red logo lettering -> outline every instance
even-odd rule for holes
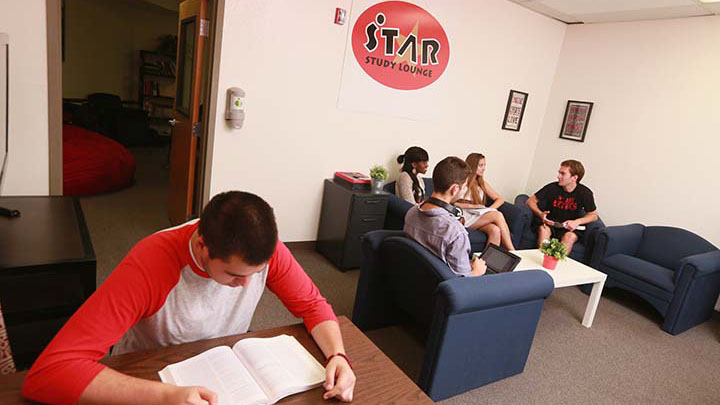
[[[577,204],[574,197],[565,198],[562,196],[557,196],[555,200],[552,202],[552,206],[561,210],[573,211],[577,210]]]
[[[425,10],[413,4],[400,1],[388,1],[372,5],[360,15],[355,23],[352,33],[352,46],[357,62],[368,75],[381,84],[398,90],[414,90],[428,86],[442,75],[449,61],[449,43],[443,28],[435,18]]]

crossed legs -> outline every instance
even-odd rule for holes
[[[577,234],[571,231],[566,231],[562,236],[560,240],[563,245],[565,245],[567,251],[567,255],[569,256],[575,243],[578,239]],[[538,229],[538,248],[544,240],[549,240],[552,235],[552,231],[550,227],[544,224],[541,224]]]
[[[509,250],[516,250],[512,242],[508,225],[502,213],[498,211],[493,211],[486,213],[471,225],[470,228],[479,230],[487,234],[489,243],[491,243],[502,246]]]

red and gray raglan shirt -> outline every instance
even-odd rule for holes
[[[113,355],[247,332],[258,301],[266,285],[283,303],[294,316],[302,318],[308,331],[323,321],[336,320],[333,310],[284,244],[279,242],[266,267],[260,272],[253,275],[245,287],[229,287],[213,281],[199,266],[192,254],[190,238],[199,225],[196,220],[146,237],[133,248],[107,279],[67,322],[39,357],[28,373],[22,391],[24,397],[37,401],[67,404],[76,403],[88,385],[105,366],[98,362],[114,344]]]

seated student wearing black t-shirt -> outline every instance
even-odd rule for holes
[[[593,192],[580,182],[584,175],[585,171],[582,163],[576,160],[567,160],[562,162],[557,177],[558,181],[546,185],[529,198],[526,204],[534,212],[533,226],[537,226],[538,234],[538,246],[545,240],[551,237],[558,238],[566,247],[569,255],[581,232],[578,227],[598,220],[597,208],[594,201]]]

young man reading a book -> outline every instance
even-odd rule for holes
[[[461,190],[469,175],[469,168],[465,161],[456,157],[447,157],[438,163],[433,171],[432,178],[434,191],[429,199],[422,204],[411,207],[406,214],[405,218],[404,231],[408,236],[424,246],[445,261],[453,272],[461,276],[477,276],[485,273],[486,267],[483,260],[471,255],[471,247],[467,231],[461,221],[463,212],[452,204],[460,198]]]
[[[569,255],[575,242],[579,239],[582,231],[577,228],[598,219],[597,208],[594,201],[593,192],[587,187],[580,183],[585,173],[582,163],[576,160],[567,160],[562,162],[558,171],[557,182],[547,184],[528,199],[526,204],[532,211],[536,218],[532,223],[537,226],[538,240],[538,247],[545,240],[551,237],[559,239],[565,246]]]
[[[283,243],[279,241],[273,210],[263,199],[250,193],[232,191],[217,195],[208,203],[199,219],[151,235],[136,244],[108,278],[68,321],[39,357],[27,375],[22,393],[28,399],[51,403],[112,404],[216,404],[218,399],[215,393],[204,387],[181,387],[127,376],[98,363],[114,344],[113,355],[246,332],[265,285],[276,294],[293,315],[303,318],[306,327],[327,358],[324,399],[335,397],[343,401],[351,401],[356,378],[345,354],[341,333],[332,309]]]

